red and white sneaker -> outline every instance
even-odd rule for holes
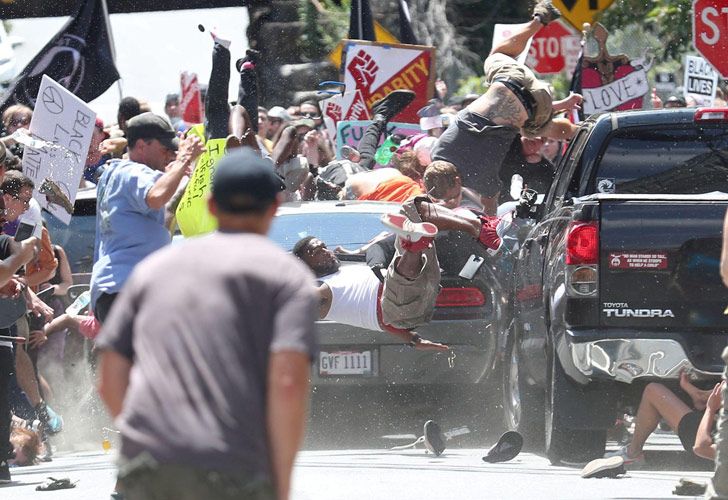
[[[418,223],[412,221],[404,215],[398,214],[384,214],[381,218],[382,223],[393,231],[400,239],[403,248],[408,251],[420,251],[429,248],[438,231],[437,227],[433,224],[428,222]]]
[[[491,255],[495,255],[500,249],[502,241],[497,232],[497,228],[501,218],[483,215],[479,217],[482,224],[480,234],[477,240],[485,247],[487,252]]]

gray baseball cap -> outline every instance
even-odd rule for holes
[[[178,145],[179,141],[175,132],[168,120],[151,112],[146,112],[131,118],[127,123],[127,139],[129,144],[132,145],[139,139],[156,139],[164,146],[174,151],[178,150]]]

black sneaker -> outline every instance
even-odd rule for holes
[[[551,0],[541,0],[534,6],[533,13],[533,18],[537,19],[544,26],[561,17],[561,11],[553,5]]]
[[[0,461],[0,484],[10,483],[11,479],[9,467],[7,460],[2,460],[4,461]]]
[[[372,104],[372,114],[375,118],[378,114],[387,122],[391,120],[411,103],[416,96],[416,93],[410,90],[395,90],[386,95],[385,97]]]
[[[446,448],[445,441],[445,437],[439,425],[432,420],[428,420],[424,425],[424,442],[426,449],[436,456],[440,456]]]
[[[260,58],[260,51],[252,49],[246,49],[246,56],[237,60],[235,66],[238,72],[242,71],[244,63],[249,62],[255,67],[257,65]]]
[[[482,459],[484,461],[488,463],[495,463],[508,461],[516,457],[521,451],[523,444],[523,438],[517,431],[508,431],[501,436],[498,441],[487,453]]]
[[[615,478],[621,474],[625,474],[624,461],[623,457],[619,456],[612,456],[612,457],[596,459],[588,463],[581,472],[581,478]]]

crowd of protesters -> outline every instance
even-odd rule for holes
[[[254,485],[259,498],[287,497],[292,464],[302,433],[307,366],[314,352],[312,326],[316,316],[387,332],[420,349],[445,350],[449,347],[420,337],[413,330],[431,318],[440,276],[433,240],[439,229],[460,230],[482,243],[484,252],[497,253],[502,245],[497,205],[517,198],[522,207],[533,202],[533,193],[547,192],[559,160],[577,127],[561,115],[580,107],[581,96],[573,93],[561,100],[554,99],[552,89],[514,59],[537,31],[560,16],[549,0],[542,0],[535,6],[532,19],[494,47],[483,65],[488,88],[485,94],[451,98],[443,81],[436,84],[437,96],[419,111],[420,134],[386,137],[387,125],[415,98],[412,91],[396,90],[372,105],[372,119],[359,145],[336,150],[320,103],[329,94],[313,92],[299,103],[279,103],[267,109],[258,103],[257,53],[251,49],[235,65],[240,90],[235,105],[229,105],[230,42],[213,31],[212,74],[204,98],[204,133],[194,135],[182,117],[178,93],[165,97],[165,117],[152,113],[144,100],[126,96],[119,104],[116,127],[108,127],[97,118],[80,186],[98,189],[94,264],[86,307],[73,307],[67,292],[74,284],[65,250],[52,242],[33,194],[36,185],[22,173],[23,144],[15,133],[28,128],[33,110],[22,105],[11,106],[2,114],[3,136],[0,140],[1,224],[0,257],[0,481],[10,481],[10,466],[52,459],[51,436],[63,432],[64,420],[49,404],[63,387],[63,371],[39,370],[38,358],[55,356],[63,363],[63,343],[76,336],[98,341],[102,354],[100,394],[122,432],[120,483],[129,498],[151,498],[160,491],[214,491],[211,477],[198,474],[201,462],[227,477],[234,492]],[[301,262],[275,251],[264,237],[280,202],[335,199],[388,201],[403,204],[401,215],[387,215],[383,222],[391,232],[388,257],[378,264],[386,271],[383,294],[377,295],[380,283],[374,275],[341,276],[337,257],[314,235],[299,241],[293,253]],[[626,466],[640,463],[645,440],[663,418],[677,431],[686,448],[711,459],[716,453],[710,434],[720,402],[720,386],[701,392],[684,376],[680,385],[692,399],[694,411],[663,386],[652,384],[645,389],[632,441],[617,453]],[[207,140],[224,139],[228,154],[217,164],[209,210],[218,220],[220,232],[180,250],[167,249],[174,229],[174,213]],[[219,343],[198,333],[228,325],[230,335]],[[151,401],[176,418],[148,418]],[[336,302],[357,294],[362,289],[368,300],[353,301],[346,311]],[[207,375],[212,366],[224,366],[231,370],[221,380]],[[252,331],[247,313],[268,313]],[[15,238],[23,222],[35,228],[32,236]],[[299,286],[314,281],[309,269],[320,279],[318,288]],[[676,106],[653,95],[653,106]],[[150,472],[147,455],[163,465]],[[188,401],[181,409],[158,401]],[[241,363],[229,363],[233,352],[242,352]],[[278,433],[282,439],[262,439],[266,433]],[[266,261],[267,277],[260,276],[262,258]],[[139,329],[158,333],[140,337]],[[221,442],[205,442],[215,433]],[[246,307],[231,300],[240,296]]]

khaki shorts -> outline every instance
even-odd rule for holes
[[[511,57],[501,53],[496,53],[489,56],[484,63],[484,71],[486,82],[490,84],[497,79],[509,79],[519,84],[530,92],[536,104],[534,111],[533,118],[528,120],[523,127],[530,135],[538,135],[539,129],[543,127],[549,123],[553,114],[552,105],[552,99],[548,84],[539,80],[531,70]]]
[[[440,269],[434,242],[431,247],[423,251],[423,266],[419,275],[413,280],[408,279],[396,273],[396,265],[403,252],[397,239],[395,256],[390,264],[385,278],[381,302],[383,322],[388,325],[403,329],[413,329],[430,321],[434,311],[435,302],[440,290]],[[414,222],[422,222],[415,206],[416,201],[429,201],[428,197],[419,196],[411,199],[403,204],[401,212]]]

